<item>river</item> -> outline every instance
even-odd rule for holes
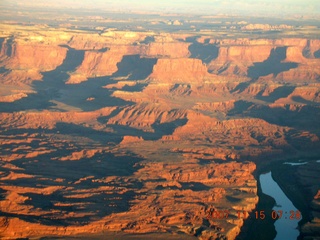
[[[268,195],[273,198],[276,202],[276,204],[273,208],[274,211],[283,211],[283,216],[275,221],[275,227],[277,234],[275,238],[277,240],[284,240],[284,239],[288,240],[295,239],[299,236],[299,232],[297,228],[298,227],[298,223],[301,219],[297,219],[295,215],[298,211],[284,193],[279,186],[273,179],[270,172],[260,175],[260,180],[261,188],[263,193]],[[290,219],[290,212],[295,214],[294,215],[293,219]]]

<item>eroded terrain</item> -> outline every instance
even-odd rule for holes
[[[254,172],[259,164],[285,158],[319,156],[320,82],[320,40],[312,35],[305,37],[291,37],[279,32],[279,38],[244,37],[245,31],[255,29],[272,30],[271,26],[247,24],[240,29],[241,35],[231,37],[205,32],[177,31],[101,29],[81,30],[72,26],[24,25],[13,23],[1,23],[0,42],[0,122],[1,154],[0,176],[1,202],[0,237],[7,238],[100,234],[112,232],[136,233],[170,233],[173,237],[186,235],[201,239],[234,239],[239,233],[247,214],[253,210],[258,202],[257,187]],[[320,187],[311,179],[307,194],[315,196]],[[219,219],[207,216],[215,210],[229,213]],[[292,32],[294,27],[273,27]]]

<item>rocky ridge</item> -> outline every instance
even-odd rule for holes
[[[318,154],[320,130],[318,125],[319,113],[319,59],[316,53],[320,48],[319,40],[290,38],[274,40],[268,39],[217,39],[207,36],[199,37],[188,34],[160,34],[148,32],[105,31],[99,35],[82,31],[66,32],[54,29],[23,33],[18,28],[10,32],[7,28],[0,38],[0,82],[6,89],[18,88],[9,93],[1,92],[0,116],[1,160],[0,172],[1,206],[0,236],[11,238],[51,236],[72,236],[76,234],[99,233],[111,231],[123,231],[131,234],[157,232],[185,233],[200,239],[235,239],[245,219],[238,217],[238,211],[249,213],[254,209],[258,200],[256,182],[253,176],[257,163],[282,156]],[[215,211],[228,212],[228,216],[215,219],[206,216]],[[22,88],[25,84],[33,89],[29,92]]]

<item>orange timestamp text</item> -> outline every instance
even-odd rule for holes
[[[265,210],[256,210],[258,211],[253,211],[253,213],[249,215],[250,214],[246,211],[238,211],[234,214],[233,212],[232,216],[236,215],[235,216],[240,219],[241,218],[246,219],[249,217],[251,217],[258,220],[258,219],[263,220],[269,217],[270,218],[275,219],[273,220],[284,218],[284,219],[293,220],[300,220],[302,217],[301,212],[297,210],[291,210],[287,211],[279,210],[268,211],[268,213],[267,214]],[[206,218],[209,219],[228,219],[231,215],[229,210],[216,210],[212,211],[208,211],[207,214]]]

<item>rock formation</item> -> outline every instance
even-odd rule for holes
[[[91,31],[43,26],[25,26],[24,33],[17,24],[3,24],[4,30],[0,31],[0,193],[0,238],[36,238],[121,232],[127,234],[147,233],[154,237],[158,234],[193,236],[199,239],[235,239],[249,213],[255,208],[258,201],[257,184],[254,177],[256,166],[273,159],[318,155],[320,147],[319,61],[320,40],[308,38],[271,38],[217,37],[201,32],[183,31],[172,32],[143,31],[139,28],[129,31],[100,27]],[[268,25],[245,25],[246,29],[275,29]],[[315,220],[302,227],[304,233],[319,223]],[[306,172],[301,170],[300,175],[302,183]],[[313,196],[317,189],[311,183]],[[317,198],[311,205],[317,209]]]

